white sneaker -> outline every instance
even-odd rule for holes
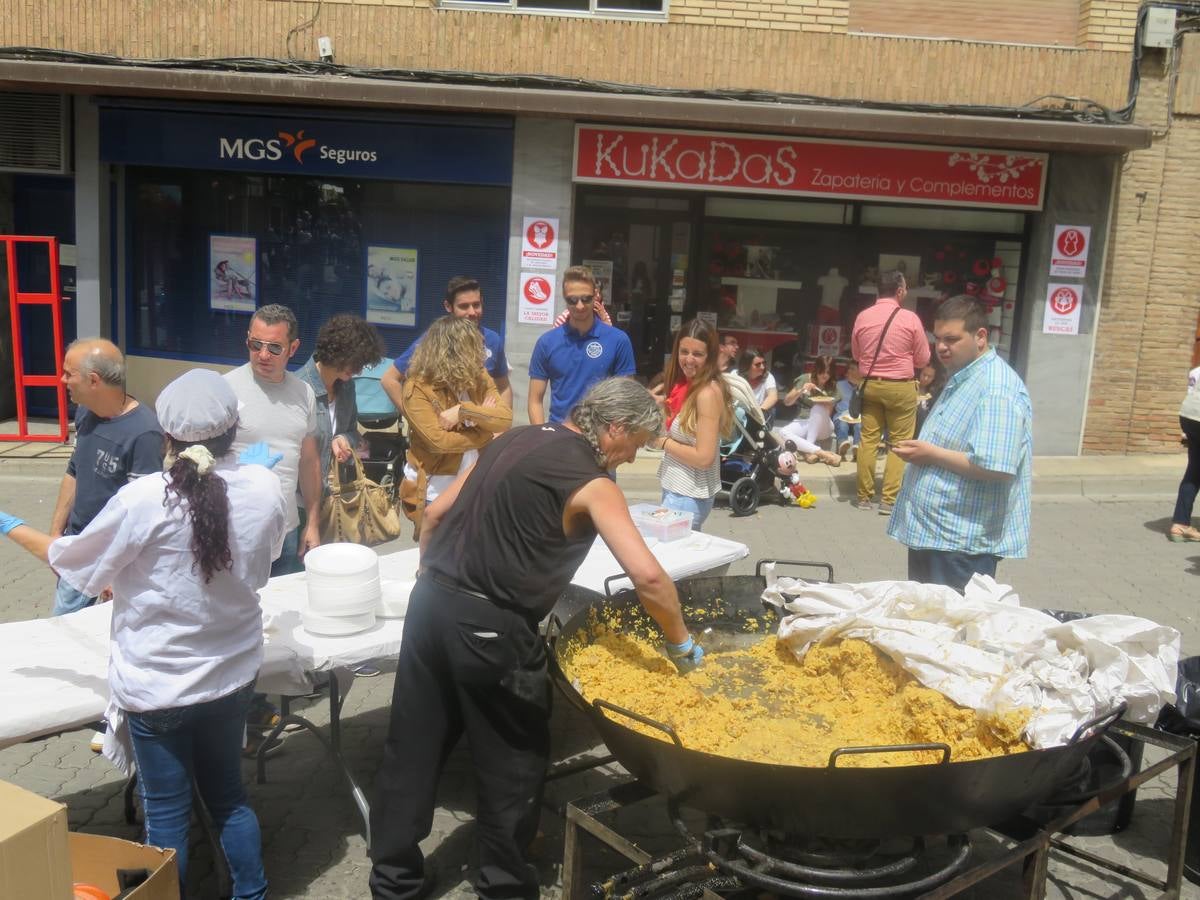
[[[98,731],[93,733],[89,745],[92,752],[97,753],[102,753],[105,736],[105,732],[100,732]]]
[[[848,438],[840,442],[837,449],[839,456],[845,459],[849,450],[852,448],[852,441]]]

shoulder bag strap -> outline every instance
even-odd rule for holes
[[[863,374],[864,380],[870,376],[882,348],[882,344],[891,323],[900,310],[899,305],[891,314],[886,322],[879,339],[875,353],[870,366],[867,371]]]

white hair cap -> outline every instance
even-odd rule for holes
[[[160,425],[167,434],[178,441],[187,442],[205,441],[223,435],[238,423],[238,401],[233,389],[221,375],[207,369],[192,369],[173,381],[159,394],[156,405],[156,413]]]

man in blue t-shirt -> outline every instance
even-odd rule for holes
[[[51,537],[81,533],[120,488],[137,477],[162,471],[165,441],[154,411],[126,393],[126,363],[120,350],[108,340],[84,337],[68,346],[63,363],[63,381],[73,402],[77,404],[75,446],[63,478],[50,525]],[[52,614],[61,615],[89,607],[97,600],[59,580]]]
[[[448,282],[444,298],[444,306],[448,314],[455,317],[469,319],[481,329],[485,347],[485,368],[495,383],[503,403],[511,409],[513,397],[509,376],[510,368],[504,352],[503,337],[481,324],[483,304],[480,286],[476,279],[465,276],[456,276]],[[386,372],[381,379],[381,386],[398,410],[403,411],[402,394],[402,384],[413,353],[420,342],[418,337],[394,362],[393,367]]]
[[[543,424],[546,420],[544,401],[547,384],[551,385],[550,423],[565,422],[571,409],[596,382],[612,376],[633,376],[636,370],[632,346],[626,333],[599,320],[594,309],[595,281],[590,269],[575,265],[563,274],[563,291],[569,315],[566,323],[543,334],[536,343],[529,364],[528,418],[531,424]]]

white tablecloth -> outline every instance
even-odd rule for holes
[[[104,604],[60,617],[0,624],[0,748],[100,720],[108,702],[107,672],[112,605]],[[312,635],[303,629],[299,616],[308,599],[303,573],[271,579],[261,593],[265,634],[264,659],[257,685],[266,693],[298,694],[308,691],[313,674],[398,654],[403,630],[403,619],[379,619],[374,629],[341,638]],[[747,555],[746,545],[695,532],[689,538],[650,547],[673,579],[684,578],[728,564]],[[603,593],[604,578],[622,572],[606,546],[598,539],[572,582]],[[379,557],[382,578],[405,580],[414,578],[418,552],[414,549]],[[630,586],[624,578],[612,590]]]

